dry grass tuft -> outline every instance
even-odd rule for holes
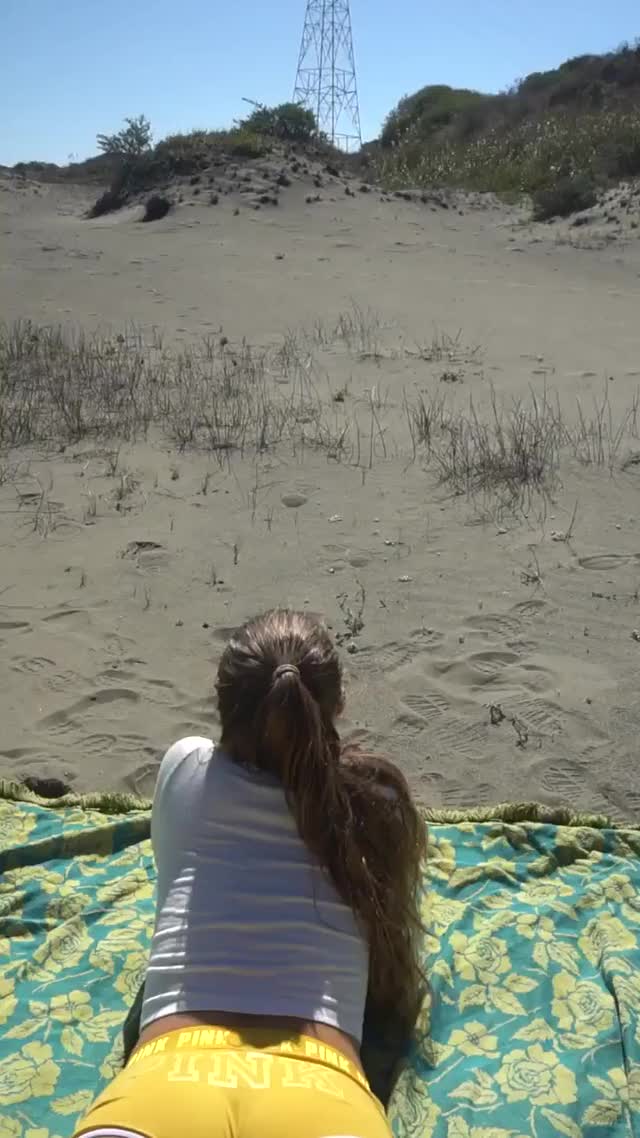
[[[433,452],[440,479],[457,494],[476,494],[496,491],[515,501],[519,501],[523,489],[545,491],[552,488],[557,478],[564,429],[561,416],[545,395],[541,399],[533,395],[529,404],[518,401],[506,408],[497,401],[496,394],[492,392],[489,417],[480,418],[472,399],[468,411],[451,418],[444,427],[442,444]]]
[[[453,495],[491,499],[498,509],[518,509],[534,495],[548,496],[558,483],[564,458],[611,471],[634,465],[634,454],[620,462],[622,444],[639,437],[640,393],[622,415],[613,412],[607,387],[589,411],[579,402],[573,417],[545,392],[506,404],[490,389],[486,408],[474,396],[462,410],[455,398],[457,385],[432,380],[432,387],[404,397],[404,417],[389,418],[393,405],[384,386],[377,383],[354,393],[349,382],[339,389],[324,368],[326,353],[344,352],[380,361],[379,317],[354,305],[333,324],[317,323],[311,332],[288,333],[279,345],[264,349],[211,336],[174,350],[159,335],[145,336],[133,327],[118,335],[89,334],[59,327],[41,327],[24,320],[0,326],[0,484],[15,481],[17,466],[11,450],[29,444],[56,446],[95,437],[105,446],[105,469],[117,481],[112,496],[117,508],[132,508],[138,487],[132,475],[120,466],[120,446],[155,432],[182,451],[191,447],[212,455],[218,464],[227,466],[233,455],[253,457],[285,445],[298,459],[307,449],[361,469],[363,482],[375,463],[396,455],[417,462]],[[439,334],[419,353],[429,364],[478,358],[479,350],[466,347],[460,333],[452,338]],[[60,523],[49,496],[38,494],[37,527],[48,531]],[[91,524],[97,513],[96,499],[87,499],[84,523]],[[207,494],[209,475],[201,493]]]
[[[451,408],[446,391],[420,392],[414,399],[405,398],[405,409],[414,459],[420,457],[426,470],[435,470],[440,482],[456,495],[491,498],[504,509],[520,508],[535,494],[547,496],[559,483],[561,460],[575,458],[582,464],[613,472],[618,466],[624,468],[618,457],[624,441],[639,438],[640,393],[636,391],[630,408],[615,416],[606,387],[602,398],[594,400],[592,414],[587,414],[579,400],[576,405],[576,415],[571,421],[557,402],[551,399],[546,391],[539,396],[532,392],[529,400],[515,400],[508,404],[501,402],[492,389],[488,411],[480,413],[472,397],[466,411]]]
[[[339,459],[348,453],[352,425],[346,409],[320,394],[321,379],[309,354],[292,339],[277,350],[253,349],[249,344],[231,345],[225,337],[204,339],[175,351],[165,347],[160,337],[148,342],[135,327],[115,336],[89,335],[64,328],[41,327],[24,320],[10,324],[0,325],[0,447],[9,448],[35,443],[54,444],[76,442],[88,436],[127,442],[146,436],[152,425],[179,448],[196,447],[213,452],[224,462],[231,452],[264,452],[287,440],[293,447],[320,447]],[[114,450],[114,475],[119,457]]]

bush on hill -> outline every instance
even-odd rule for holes
[[[172,203],[170,199],[162,195],[155,195],[151,196],[145,203],[145,211],[141,221],[145,222],[149,222],[162,219],[168,214],[172,207]]]
[[[402,100],[388,117],[372,157],[375,172],[392,188],[413,185],[450,185],[472,190],[523,192],[534,195],[558,187],[558,199],[566,210],[572,200],[580,204],[585,194],[572,192],[580,186],[600,187],[618,179],[640,175],[640,46],[627,46],[603,56],[586,55],[569,60],[553,71],[532,74],[515,84],[511,90],[498,96],[444,87],[427,87]],[[544,208],[537,197],[536,212]]]
[[[98,218],[121,208],[127,203],[127,196],[122,189],[117,187],[108,189],[102,193],[88,212],[87,216],[92,219]]]
[[[554,186],[538,190],[533,196],[533,216],[535,221],[543,221],[550,220],[556,217],[566,217],[574,213],[590,208],[596,204],[597,198],[597,191],[595,183],[587,176],[565,177],[558,180]]]
[[[269,147],[266,139],[242,127],[231,131],[217,131],[195,130],[188,133],[169,136],[159,142],[152,149],[145,149],[136,154],[130,153],[113,156],[115,165],[110,188],[100,197],[89,213],[90,217],[100,216],[104,213],[121,208],[132,196],[149,191],[174,177],[192,176],[206,168],[217,155],[224,154],[231,158],[257,158],[268,152]]]
[[[241,124],[242,128],[254,134],[271,136],[280,140],[298,143],[303,143],[311,140],[317,134],[317,124],[313,112],[301,105],[293,103],[286,103],[270,108],[259,104],[249,117]]]
[[[380,141],[383,148],[401,143],[409,131],[414,140],[428,141],[432,136],[455,121],[463,119],[470,124],[475,123],[474,114],[481,121],[485,114],[485,106],[493,98],[475,91],[454,89],[447,86],[427,86],[410,96],[404,97],[386,119],[382,131]]]
[[[97,134],[97,141],[99,149],[105,154],[124,159],[134,159],[151,150],[152,144],[152,135],[151,124],[143,114],[135,118],[131,117],[125,119],[125,126],[118,132],[111,135]]]

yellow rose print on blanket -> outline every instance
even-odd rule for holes
[[[17,1000],[15,994],[15,983],[13,979],[5,979],[0,976],[0,1025],[5,1024],[13,1015],[17,1007]]]
[[[575,1076],[571,1070],[563,1065],[555,1052],[544,1048],[539,1044],[534,1044],[526,1049],[515,1049],[505,1056],[496,1078],[509,1103],[515,1103],[526,1100],[538,1106],[564,1105],[577,1101],[577,1086]]]
[[[555,927],[551,918],[542,916],[536,913],[521,913],[516,917],[515,926],[518,935],[522,936],[530,940],[534,939],[540,943],[546,944],[554,940],[555,932]]]
[[[461,901],[432,898],[425,908],[425,916],[433,926],[435,932],[439,936],[446,932],[449,928],[460,920],[465,910],[465,905]]]
[[[64,874],[39,865],[32,866],[28,865],[11,870],[6,873],[6,880],[23,888],[28,885],[35,887],[44,892],[57,894],[65,887]]]
[[[49,1005],[49,1014],[51,1018],[66,1024],[73,1023],[85,1023],[94,1018],[89,993],[82,991],[72,991],[59,995],[53,996]]]
[[[600,986],[590,980],[580,980],[568,973],[562,972],[553,977],[553,998],[551,1008],[561,1030],[594,1035],[606,1034],[613,1028],[615,1006],[613,997],[603,991]]]
[[[628,1099],[631,1109],[636,1112],[640,1112],[640,1065],[630,1066],[627,1074],[628,1086]]]
[[[19,804],[9,801],[0,801],[0,849],[7,849],[25,844],[28,840],[30,835],[37,824],[37,816],[35,812],[20,808]]]
[[[22,1130],[22,1125],[19,1121],[4,1114],[0,1114],[0,1138],[21,1138]]]
[[[147,955],[142,952],[128,954],[115,980],[115,987],[117,991],[128,997],[132,1001],[144,976],[144,972],[147,962]]]
[[[24,1045],[18,1052],[9,1055],[0,1061],[0,1107],[25,1102],[32,1098],[51,1095],[55,1089],[60,1073],[60,1068],[52,1058],[53,1052],[50,1045],[33,1041]]]
[[[529,904],[536,907],[548,907],[552,909],[559,902],[566,904],[568,898],[574,898],[574,889],[563,881],[545,880],[529,880],[523,887],[521,893],[522,897]]]
[[[41,967],[49,973],[55,975],[79,963],[85,953],[92,943],[83,920],[79,916],[50,930],[44,943],[34,952],[33,962]]]
[[[449,1046],[456,1049],[465,1056],[495,1056],[498,1051],[498,1035],[490,1033],[486,1026],[478,1021],[470,1021],[461,1029],[455,1029],[451,1034],[448,1041]]]
[[[436,836],[435,832],[431,829],[428,835],[427,857],[432,867],[433,874],[445,880],[455,869],[456,861],[455,847],[451,841],[443,837]]]
[[[604,954],[632,949],[637,945],[637,934],[626,927],[620,919],[606,911],[590,920],[578,941],[578,946],[588,961],[595,966],[599,964]]]
[[[51,1133],[47,1127],[39,1127],[35,1128],[27,1126],[25,1128],[20,1120],[0,1114],[0,1138],[60,1138],[60,1136]]]
[[[635,900],[637,895],[634,887],[626,876],[619,874],[615,874],[601,882],[589,883],[584,895],[580,902],[580,907],[584,908],[591,907],[597,907],[604,900],[620,903]]]
[[[47,907],[47,919],[51,926],[71,920],[82,912],[87,905],[89,899],[67,882],[56,891]]]
[[[462,933],[454,932],[449,940],[454,952],[454,969],[464,980],[475,981],[488,985],[498,983],[500,977],[512,969],[505,941],[495,936],[479,934],[469,937]]]

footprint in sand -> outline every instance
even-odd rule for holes
[[[614,705],[608,708],[608,716],[612,730],[612,735],[614,727],[622,727],[625,731],[635,735],[640,732],[640,707]]]
[[[171,681],[159,678],[143,677],[141,681],[143,698],[152,702],[173,707],[184,704],[187,697],[186,693],[177,688]]]
[[[516,700],[510,705],[509,710],[524,722],[526,726],[539,735],[552,738],[562,732],[564,725],[564,720],[558,706],[544,700],[532,699],[530,700]]]
[[[82,740],[82,747],[83,753],[89,756],[97,755],[101,755],[112,750],[119,741],[114,734],[100,733],[86,735]]]
[[[0,632],[7,632],[31,630],[32,627],[29,621],[13,620],[2,620],[0,623]]]
[[[3,749],[0,753],[0,757],[11,760],[20,760],[25,763],[43,758],[42,752],[29,746],[19,747]]]
[[[486,652],[470,654],[467,660],[467,665],[473,673],[478,673],[490,680],[502,674],[505,669],[514,664],[519,664],[521,660],[520,655],[513,652],[491,650]]]
[[[418,658],[421,653],[437,647],[443,640],[442,634],[438,632],[419,629],[410,634],[409,640],[389,642],[380,646],[371,646],[363,647],[354,658],[355,664],[364,663],[383,672],[390,672],[400,668],[409,662]]]
[[[138,673],[114,663],[114,664],[96,674],[95,681],[98,686],[113,684],[116,690],[122,690],[123,685],[135,685],[139,691],[142,698],[149,702],[173,705],[186,699],[185,693],[180,692],[170,680],[142,676]]]
[[[448,716],[441,716],[431,722],[428,733],[429,743],[437,752],[444,753],[453,751],[458,755],[471,761],[477,761],[478,751],[486,744],[490,728],[488,723],[470,723]]]
[[[55,669],[55,662],[47,658],[41,657],[15,657],[11,662],[10,666],[12,670],[19,673],[36,675],[51,669]]]
[[[533,769],[539,768],[538,775],[541,789],[547,794],[551,794],[566,802],[575,802],[581,798],[585,786],[589,781],[589,771],[584,765],[565,756],[561,762],[550,762],[546,760],[534,765]]]
[[[140,698],[139,694],[129,689],[103,689],[94,695],[86,696],[76,701],[67,708],[60,709],[40,719],[37,728],[64,737],[78,732],[79,722],[76,718],[77,714],[83,716],[96,705],[101,706],[118,703],[138,703]]]
[[[515,637],[522,631],[522,623],[518,618],[501,614],[483,614],[466,618],[465,625],[475,631],[491,635],[507,637]]]
[[[146,798],[152,797],[157,777],[160,759],[156,762],[150,761],[142,763],[135,769],[129,773],[126,773],[123,780],[127,788],[139,797]]]
[[[118,702],[137,703],[140,699],[140,694],[136,691],[129,688],[102,688],[95,693],[84,697],[73,706],[72,712],[89,710],[93,704],[103,705]]]
[[[198,720],[208,722],[217,722],[217,714],[215,708],[215,704],[212,698],[207,695],[201,698],[187,699],[178,704],[172,705],[172,710],[177,714],[185,715],[187,719],[190,715],[194,720]]]
[[[458,659],[449,660],[435,659],[428,665],[426,670],[439,679],[471,693],[476,692],[479,688],[490,685],[495,685],[498,681],[512,684],[518,682],[509,676],[510,669],[515,665],[523,667],[521,658],[517,653],[495,650],[469,654]]]
[[[458,808],[484,806],[495,800],[495,792],[494,788],[485,783],[470,782],[464,785],[456,781],[444,777],[440,772],[426,768],[425,773],[426,779],[433,782],[437,787],[445,807]]]
[[[95,683],[114,684],[125,684],[128,682],[134,683],[138,678],[138,673],[122,667],[115,662],[107,668],[102,670],[95,675]]]
[[[38,721],[37,726],[38,731],[44,732],[55,737],[65,739],[76,734],[78,730],[78,725],[66,709],[62,709],[55,712],[48,714]]]
[[[88,624],[90,618],[87,610],[78,608],[61,608],[43,617],[43,623],[57,623],[61,621],[73,618],[74,623]],[[77,618],[81,618],[79,622]]]
[[[633,792],[625,794],[625,806],[624,817],[627,819],[640,815],[640,794]]]
[[[436,691],[426,691],[426,692],[415,694],[409,693],[402,696],[402,703],[407,707],[415,714],[423,718],[425,721],[430,722],[434,715],[439,715],[449,711],[450,705],[446,698]]]
[[[105,732],[96,732],[82,737],[80,745],[83,752],[89,755],[102,756],[116,752],[141,755],[150,753],[155,757],[156,751],[145,737],[135,734],[113,734]]]
[[[580,567],[589,570],[610,571],[630,562],[640,560],[640,554],[618,554],[610,553],[579,558],[578,563]]]
[[[412,659],[414,652],[407,643],[392,642],[381,646],[365,646],[359,651],[354,659],[354,666],[366,664],[367,667],[371,667],[384,672],[393,671]]]
[[[594,785],[594,775],[593,768],[564,755],[561,762],[549,762],[545,759],[531,766],[532,776],[537,770],[540,789],[545,796],[558,802],[572,806],[587,800],[589,812],[619,815],[616,800],[616,794],[612,791],[610,795],[605,786]],[[625,804],[629,796],[625,795]]]
[[[514,605],[511,611],[521,617],[526,619],[541,616],[546,610],[550,610],[551,606],[545,601],[533,598]]]
[[[162,756],[162,750],[150,743],[149,739],[141,735],[132,733],[130,734],[124,734],[118,737],[118,746],[120,750],[133,754],[146,755],[150,756],[153,760],[159,760]]]
[[[416,739],[427,731],[428,726],[423,717],[415,714],[408,710],[402,711],[394,718],[391,729],[391,737],[393,741],[398,743],[401,747],[408,742],[413,743]]]
[[[58,670],[52,675],[47,675],[45,681],[46,687],[55,692],[65,692],[76,689],[83,684],[83,678],[71,671],[63,670]]]

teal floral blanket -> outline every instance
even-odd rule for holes
[[[640,830],[617,828],[601,818],[577,818],[524,805],[465,815],[434,811],[429,817],[429,858],[424,877],[425,964],[431,987],[410,1059],[398,1083],[388,1112],[397,1138],[626,1138],[640,1133]],[[69,796],[49,804],[11,785],[0,783],[0,1138],[67,1138],[99,1089],[118,1070],[122,1057],[121,1028],[145,968],[153,914],[155,874],[149,841],[149,812],[140,802],[120,796]]]

